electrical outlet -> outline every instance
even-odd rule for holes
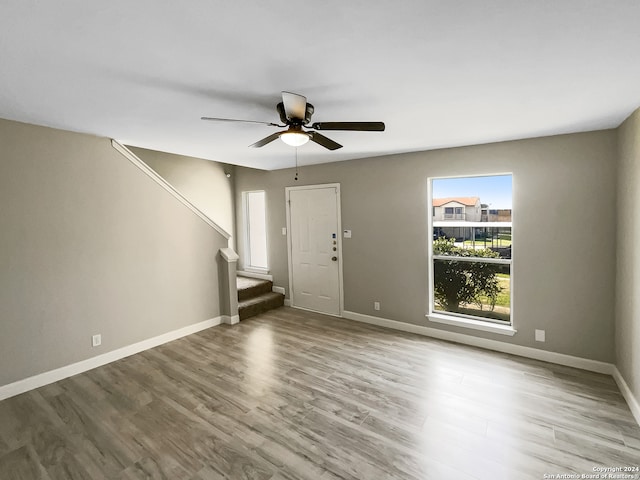
[[[92,346],[95,347],[100,346],[101,344],[101,334],[97,334],[92,336]]]
[[[282,227],[281,231],[283,236],[286,236],[287,234],[287,229],[286,227]]]
[[[376,302],[378,301],[374,302],[374,310],[379,311],[380,309],[380,302]]]
[[[545,330],[540,330],[536,329],[535,332],[535,340],[539,342],[545,342]]]

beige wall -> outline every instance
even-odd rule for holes
[[[216,253],[220,247],[226,246],[226,240],[112,148],[108,139],[0,120],[0,386],[82,360],[220,315]],[[102,333],[102,347],[91,348],[91,335]]]
[[[343,228],[352,229],[353,238],[344,240],[345,310],[461,332],[602,361],[613,361],[615,273],[616,202],[617,138],[621,157],[618,195],[617,364],[638,398],[640,385],[638,362],[640,304],[635,295],[639,285],[640,260],[633,242],[640,232],[640,198],[635,187],[640,179],[640,115],[637,111],[620,129],[375,158],[304,167],[296,183],[292,169],[268,172],[236,167],[235,205],[241,205],[242,191],[264,189],[267,193],[270,265],[275,285],[288,287],[286,240],[279,230],[285,225],[284,186],[341,182]],[[227,241],[116,152],[106,139],[0,120],[0,369],[0,386],[219,315],[216,251]],[[428,176],[514,173],[514,323],[519,332],[512,338],[427,322],[426,201]],[[547,343],[533,342],[533,329],[546,329]],[[97,332],[103,334],[103,347],[91,348],[90,337]],[[220,200],[221,212],[231,216],[232,200]],[[238,238],[242,238],[241,209],[236,210]],[[158,171],[173,161],[155,161]],[[228,184],[217,193],[231,194],[233,188]],[[371,306],[374,300],[382,302],[378,313]],[[213,173],[220,181],[219,163]]]
[[[233,178],[226,178],[226,172],[233,174],[234,167],[229,165],[206,160],[133,147],[127,147],[137,156],[154,170],[211,220],[232,236],[230,240],[230,246],[235,249],[235,230]]]
[[[296,183],[293,169],[267,172],[236,167],[236,206],[243,191],[264,189],[267,193],[269,261],[275,285],[288,287],[286,238],[280,233],[285,224],[285,186],[337,182],[341,184],[342,227],[352,230],[352,238],[343,240],[345,310],[404,322],[459,332],[611,363],[614,358],[614,327],[615,230],[616,130],[603,131],[374,158],[303,167]],[[514,302],[513,319],[518,332],[513,338],[428,322],[425,318],[428,306],[427,245],[427,178],[433,176],[472,175],[513,172]],[[546,343],[534,342],[534,329],[546,329]],[[241,212],[236,210],[238,237],[242,238]],[[381,301],[381,311],[373,311],[373,301]]]
[[[619,127],[619,158],[617,212],[618,223],[617,244],[616,312],[616,363],[618,368],[636,399],[640,399],[640,191],[640,109],[638,109]]]

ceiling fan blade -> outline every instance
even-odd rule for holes
[[[315,130],[332,130],[355,131],[385,131],[385,124],[382,122],[316,122],[311,125],[311,128]]]
[[[282,132],[278,132],[264,138],[261,140],[249,146],[250,147],[257,148],[262,147],[266,145],[279,138],[279,137]]]
[[[337,150],[343,146],[325,136],[320,134],[316,132],[307,132],[310,138],[310,140],[330,150]]]
[[[301,121],[305,119],[306,111],[307,100],[304,96],[297,94],[283,91],[282,94],[284,108],[287,119],[292,120],[296,119]]]
[[[201,117],[201,120],[213,121],[232,122],[251,123],[262,124],[270,126],[281,127],[285,127],[285,125],[281,125],[269,122],[246,120],[232,119],[212,117]]]

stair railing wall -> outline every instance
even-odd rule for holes
[[[209,217],[194,205],[183,195],[132,152],[123,145],[112,139],[111,143],[114,148],[132,163],[188,208],[215,230],[228,240],[231,238],[231,234],[227,232]]]
[[[220,303],[222,322],[232,325],[239,322],[237,282],[237,264],[239,257],[237,253],[231,248],[221,248],[219,251],[219,273]]]

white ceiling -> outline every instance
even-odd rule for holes
[[[0,0],[0,117],[109,137],[126,144],[269,170],[293,166],[294,149],[278,141],[256,150],[246,146],[278,130],[264,125],[201,122],[201,115],[278,122],[275,106],[283,89],[302,94],[316,107],[313,121],[385,121],[386,132],[323,132],[345,147],[332,153],[311,142],[298,149],[300,164],[320,163],[386,154],[615,127],[640,104],[640,0],[486,0],[429,1],[425,0],[334,0],[311,2],[275,0],[216,1],[122,0]]]

